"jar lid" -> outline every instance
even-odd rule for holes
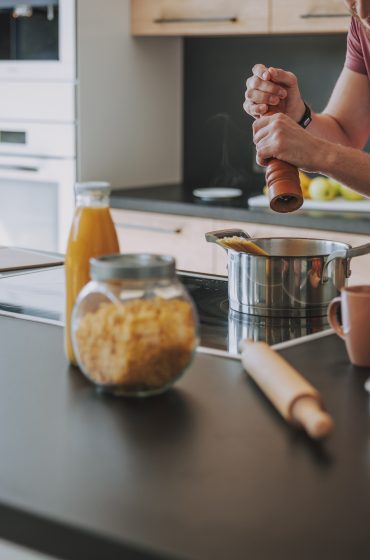
[[[99,181],[91,181],[89,182],[77,182],[75,185],[75,193],[78,194],[89,192],[103,191],[107,191],[107,195],[111,190],[111,186],[109,182]]]
[[[114,254],[90,259],[90,271],[92,280],[103,281],[117,279],[127,279],[172,278],[175,274],[175,261],[174,257],[170,256],[151,254]]]

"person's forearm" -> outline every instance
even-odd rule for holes
[[[329,176],[367,196],[370,197],[370,155],[360,150],[323,140],[319,143],[316,157],[315,168],[321,173]]]
[[[328,141],[341,144],[345,146],[350,146],[351,144],[348,137],[343,130],[335,118],[328,114],[324,113],[312,113],[312,120],[307,129],[311,134],[318,137]]]

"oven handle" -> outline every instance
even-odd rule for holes
[[[18,172],[34,172],[36,173],[40,171],[40,167],[28,164],[22,165],[1,164],[0,165],[0,171],[2,170]]]
[[[0,179],[7,178],[5,179],[20,180],[34,180],[40,178],[42,178],[46,171],[45,164],[46,166],[46,161],[39,158],[26,157],[0,156]]]

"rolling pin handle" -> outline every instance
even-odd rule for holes
[[[301,425],[310,436],[314,439],[321,439],[327,436],[332,432],[334,425],[332,418],[326,412],[322,410],[321,406],[317,399],[311,396],[300,396],[292,403],[291,410],[291,418],[293,422]]]
[[[287,361],[264,342],[245,339],[240,342],[241,357],[244,368],[287,422],[295,426],[300,426],[314,439],[319,439],[329,435],[334,426],[333,420],[324,409],[321,397],[317,390],[295,369]]]

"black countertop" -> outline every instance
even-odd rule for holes
[[[267,209],[248,209],[248,196],[245,192],[242,197],[228,201],[212,202],[204,202],[194,197],[190,188],[180,184],[172,184],[138,188],[114,190],[111,197],[111,204],[113,208],[117,208],[149,212],[155,212],[207,218],[295,227],[308,228],[370,235],[370,221],[368,213],[351,212],[341,213],[317,211],[306,211],[300,210],[291,214],[279,214]]]
[[[336,424],[334,434],[325,442],[313,443],[301,432],[286,425],[242,369],[240,361],[198,354],[189,370],[173,389],[159,397],[135,401],[98,395],[77,369],[68,367],[63,354],[62,327],[0,316],[0,537],[67,560],[176,558],[199,559],[317,560],[366,559],[370,558],[370,445],[369,396],[362,387],[370,370],[352,367],[348,362],[343,342],[334,334],[286,349],[281,353],[319,389]]]

